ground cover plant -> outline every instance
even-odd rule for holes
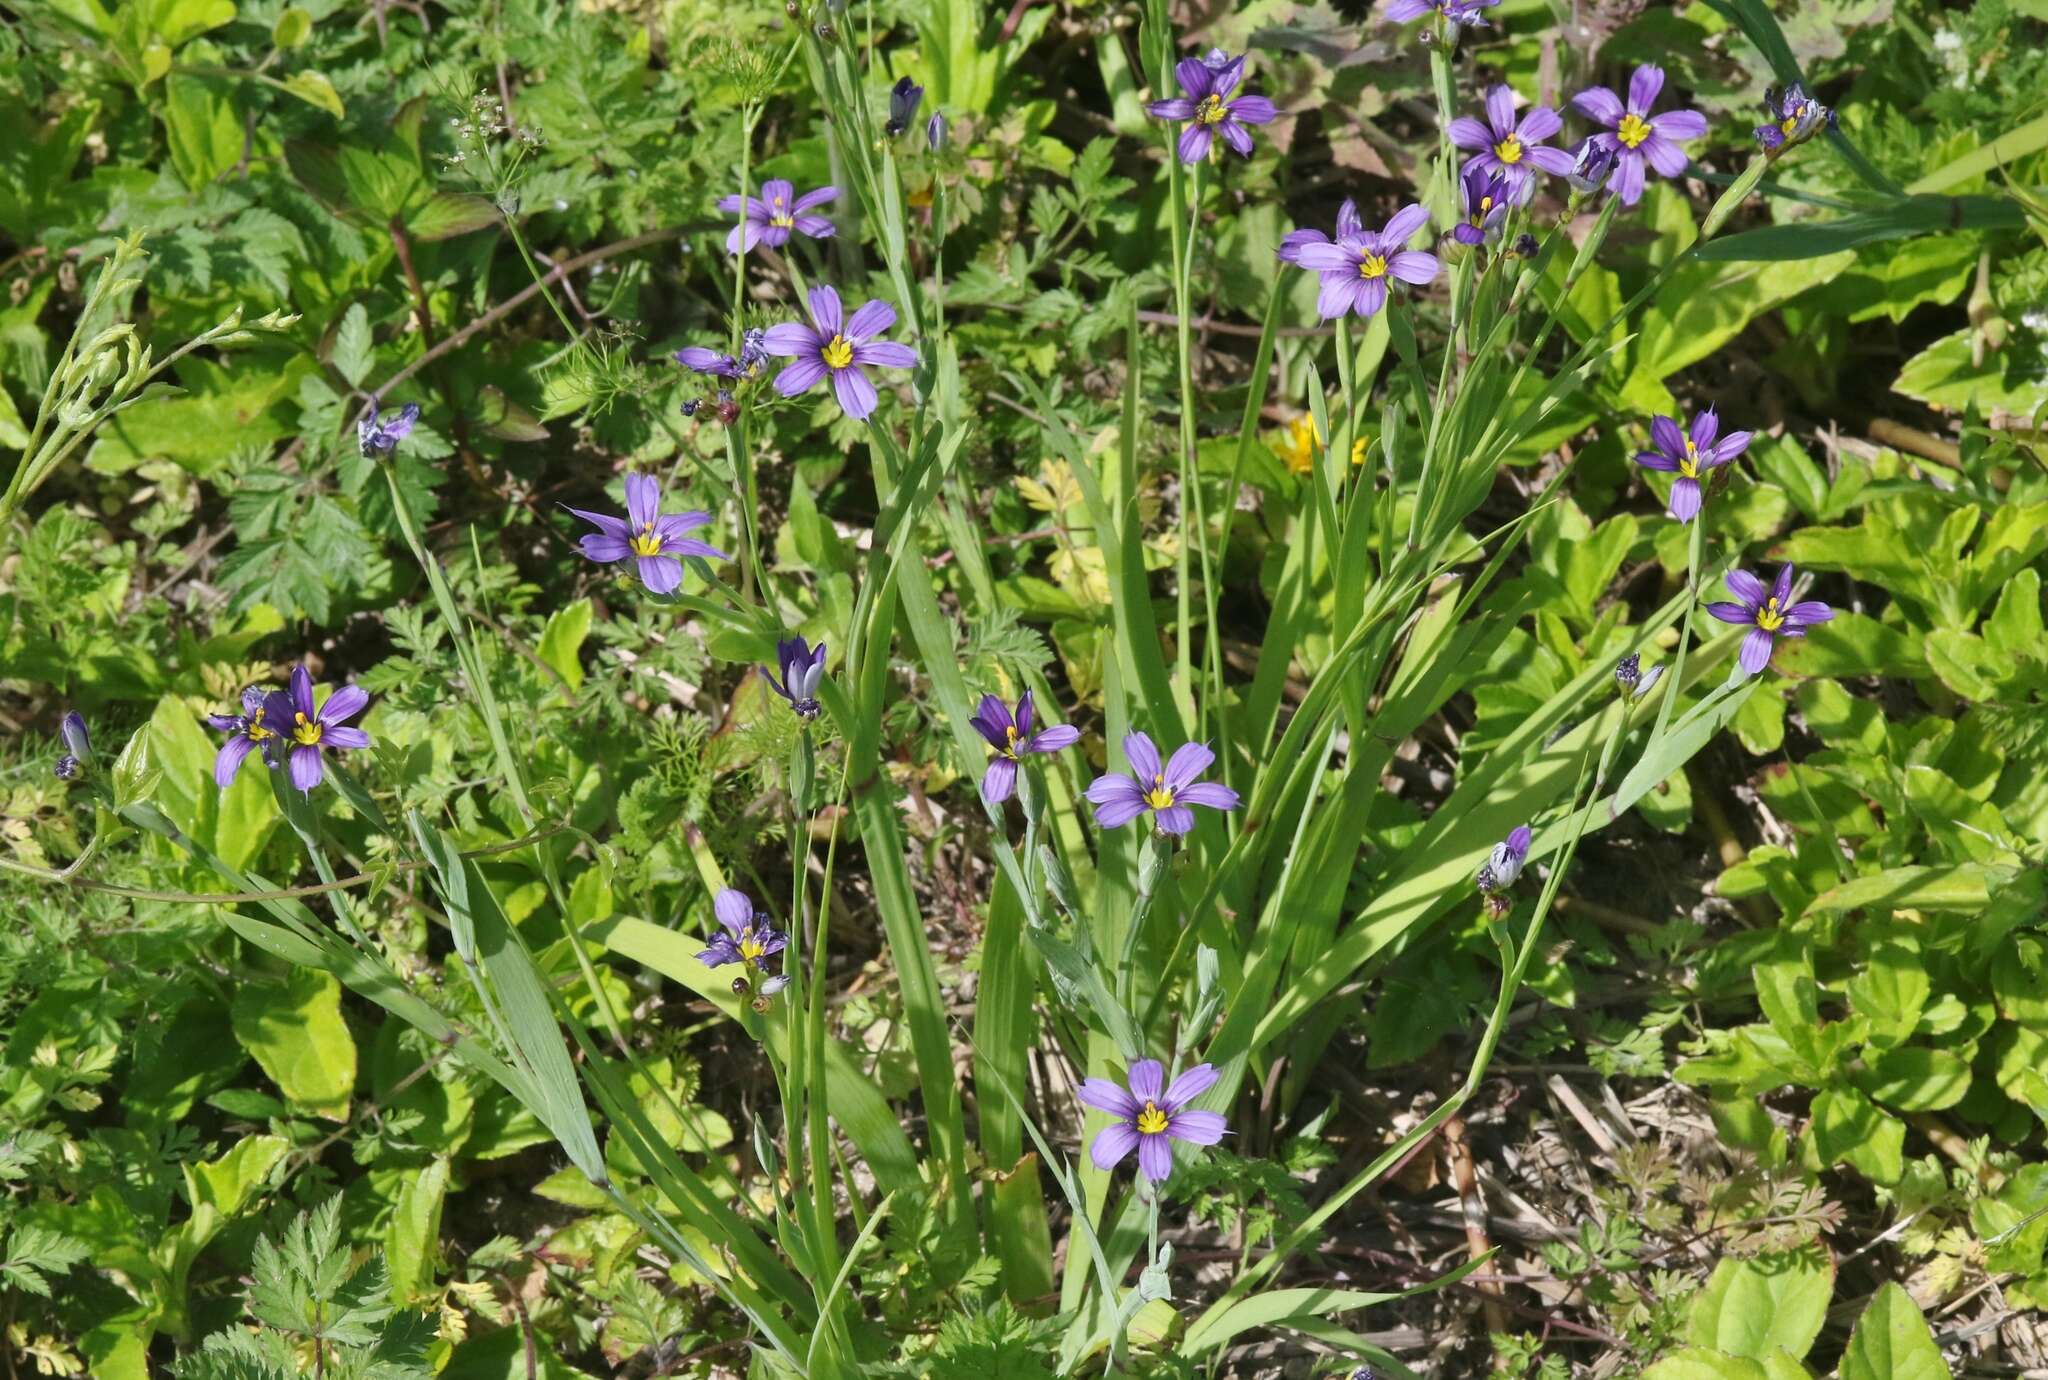
[[[2017,1376],[2048,1371],[2048,643],[2040,584],[2048,558],[2048,18],[2034,2],[1554,6],[1523,0],[1172,5],[502,0],[0,0],[0,453],[0,914],[0,1341],[13,1376],[1644,1376],[1657,1380]]]

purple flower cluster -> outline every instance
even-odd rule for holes
[[[1250,157],[1254,146],[1248,126],[1269,124],[1279,114],[1271,99],[1253,94],[1234,95],[1250,55],[1232,58],[1220,48],[1212,48],[1205,56],[1184,58],[1176,65],[1175,77],[1184,95],[1150,103],[1148,111],[1153,117],[1172,122],[1188,122],[1177,143],[1177,155],[1183,164],[1196,164],[1220,154],[1219,138],[1242,156]]]
[[[1207,1063],[1188,1068],[1165,1087],[1163,1065],[1156,1059],[1142,1059],[1130,1064],[1126,1085],[1099,1078],[1086,1079],[1076,1094],[1084,1105],[1109,1114],[1116,1120],[1097,1134],[1091,1146],[1091,1158],[1098,1169],[1111,1170],[1136,1150],[1140,1172],[1156,1185],[1170,1177],[1173,1168],[1173,1140],[1200,1147],[1218,1143],[1226,1132],[1226,1118],[1219,1112],[1188,1110],[1186,1106],[1218,1082],[1219,1072]]]
[[[269,767],[287,766],[293,786],[306,794],[323,782],[325,753],[366,748],[373,742],[366,732],[347,723],[365,710],[370,696],[357,686],[340,685],[321,703],[316,703],[315,687],[309,672],[300,666],[292,668],[288,691],[244,689],[241,715],[208,715],[210,726],[229,735],[217,754],[214,773],[216,784],[223,789],[231,785],[247,756],[258,748]]]

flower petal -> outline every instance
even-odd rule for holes
[[[894,368],[914,368],[919,360],[915,350],[907,344],[887,341],[870,341],[855,346],[853,360],[855,364]]]
[[[1681,524],[1689,522],[1697,515],[1702,505],[1702,493],[1700,485],[1694,478],[1681,477],[1674,484],[1669,497],[1667,510],[1670,516]]]
[[[1090,1153],[1096,1168],[1103,1170],[1112,1169],[1131,1154],[1138,1145],[1140,1135],[1129,1123],[1121,1122],[1103,1129],[1093,1141]]]
[[[1029,751],[1042,754],[1061,751],[1079,742],[1080,732],[1078,728],[1068,725],[1053,725],[1045,728],[1031,738]]]
[[[819,334],[825,338],[842,333],[843,314],[840,299],[836,291],[828,285],[822,285],[809,292],[809,305],[813,322]]]
[[[1451,121],[1448,129],[1449,137],[1454,145],[1469,151],[1480,152],[1490,149],[1494,141],[1491,132],[1483,122],[1471,117],[1457,117]]]
[[[1240,156],[1248,158],[1252,156],[1255,146],[1248,129],[1234,118],[1227,117],[1216,126],[1218,133]]]
[[[832,371],[832,383],[836,397],[845,413],[856,420],[864,420],[871,415],[878,403],[878,393],[859,366],[855,365]]]
[[[1160,832],[1176,836],[1184,836],[1195,828],[1196,820],[1192,810],[1183,805],[1175,804],[1155,811],[1155,825]]]
[[[1794,579],[1795,569],[1792,564],[1788,563],[1781,567],[1771,590],[1771,597],[1775,598],[1782,608],[1789,603],[1792,583]]]
[[[1123,740],[1124,753],[1132,775],[1138,782],[1149,784],[1162,774],[1161,760],[1157,748],[1148,735],[1141,731],[1127,732]]]
[[[664,594],[673,592],[681,584],[682,568],[680,561],[673,557],[665,555],[639,557],[637,561],[637,568],[644,585],[653,593]]]
[[[1428,225],[1429,212],[1420,203],[1410,203],[1393,213],[1380,236],[1389,250],[1401,249],[1415,233]]]
[[[826,185],[797,197],[791,204],[791,214],[798,215],[836,199],[841,192],[835,185]]]
[[[320,785],[324,778],[321,749],[307,745],[300,745],[292,748],[289,755],[290,778],[294,787],[306,793]]]
[[[289,679],[289,692],[290,708],[293,713],[303,714],[311,720],[316,712],[313,683],[309,671],[302,665],[293,667]],[[290,713],[284,716],[285,722],[290,722]]]
[[[1737,431],[1719,439],[1714,446],[1710,463],[1718,465],[1730,462],[1745,452],[1753,439],[1753,431]]]
[[[1353,290],[1353,308],[1360,317],[1369,318],[1383,309],[1387,299],[1387,289],[1384,278],[1358,281]]]
[[[1675,464],[1686,455],[1685,435],[1674,418],[1658,415],[1653,418],[1650,427],[1651,438],[1656,449]]]
[[[1768,589],[1759,578],[1738,568],[1729,570],[1724,578],[1725,585],[1739,600],[1753,609],[1762,605],[1768,595]]]
[[[847,322],[842,333],[849,343],[858,344],[888,331],[896,322],[897,314],[890,303],[880,298],[868,302],[855,311]]]
[[[1525,111],[1514,130],[1525,147],[1550,139],[1562,129],[1564,123],[1558,112],[1548,106],[1536,105]]]
[[[1163,773],[1166,785],[1177,794],[1196,781],[1215,760],[1215,753],[1202,743],[1190,742],[1177,749],[1165,766]]]
[[[1831,620],[1836,615],[1832,607],[1821,601],[1809,600],[1792,605],[1785,613],[1786,626],[1802,628]]]
[[[1207,157],[1213,137],[1211,127],[1197,123],[1187,125],[1177,141],[1177,155],[1181,162],[1190,165],[1200,163]]]
[[[1656,133],[1667,139],[1682,142],[1700,138],[1706,134],[1709,127],[1707,117],[1700,112],[1692,110],[1674,110],[1658,114],[1653,122]]]
[[[1623,149],[1619,154],[1612,185],[1616,195],[1624,206],[1633,206],[1641,199],[1645,181],[1645,160],[1640,151]]]
[[[602,533],[585,534],[580,541],[581,548],[586,557],[601,563],[612,563],[625,559],[632,551],[626,538]]]
[[[214,770],[214,778],[218,787],[225,789],[231,785],[245,758],[255,746],[255,742],[245,734],[238,732],[223,743],[217,754]]]
[[[370,736],[362,729],[349,725],[328,726],[323,732],[322,744],[327,747],[341,749],[367,749],[373,744]]]
[[[637,532],[652,524],[659,515],[660,499],[660,485],[651,475],[629,472],[624,480],[628,522],[632,530]]]
[[[1094,819],[1099,829],[1120,828],[1146,812],[1147,807],[1143,796],[1127,778],[1104,778],[1104,780],[1118,780],[1130,787],[1128,795],[1120,795],[1107,799],[1099,799],[1091,794],[1090,799],[1095,804]]]
[[[714,914],[721,925],[736,936],[751,924],[755,913],[753,903],[745,893],[733,888],[726,888],[719,891],[714,899]]]
[[[1164,1082],[1164,1068],[1162,1063],[1155,1059],[1140,1059],[1129,1065],[1127,1082],[1131,1096],[1139,1103],[1150,1101],[1155,1103],[1163,1096]]]
[[[1690,439],[1699,451],[1704,452],[1711,450],[1719,433],[1719,418],[1714,408],[1710,406],[1695,416],[1687,430]]]
[[[1342,244],[1323,241],[1319,237],[1318,242],[1304,243],[1301,247],[1296,261],[1302,268],[1317,272],[1355,275],[1360,255],[1355,248]]]
[[[1196,105],[1194,101],[1183,98],[1172,98],[1150,103],[1147,107],[1147,112],[1155,118],[1171,121],[1190,120],[1195,115]]]
[[[1208,782],[1196,782],[1177,792],[1177,798],[1181,803],[1225,810],[1237,809],[1240,803],[1239,793],[1222,783]]]
[[[1440,271],[1440,263],[1436,256],[1424,251],[1404,250],[1391,256],[1388,261],[1388,271],[1396,279],[1414,285],[1423,285],[1433,281]]]
[[[1000,803],[1009,799],[1014,791],[1017,773],[1017,763],[1006,757],[995,757],[988,764],[981,787],[981,793],[984,799],[991,803]]]
[[[1497,84],[1488,90],[1483,98],[1488,123],[1496,139],[1504,139],[1516,130],[1514,93],[1507,84]]]
[[[1755,615],[1752,609],[1740,604],[1722,601],[1708,603],[1705,607],[1710,616],[1724,623],[1740,626],[1753,624]]]
[[[793,229],[813,239],[830,238],[836,236],[836,227],[832,221],[822,216],[806,215],[794,218]]]
[[[1123,1086],[1109,1079],[1087,1078],[1080,1086],[1075,1096],[1084,1106],[1123,1118],[1135,1118],[1142,1109],[1139,1101]]]
[[[1176,79],[1183,91],[1191,101],[1199,101],[1211,92],[1214,79],[1212,72],[1199,58],[1189,57],[1179,61],[1175,68]]]
[[[974,715],[968,721],[992,747],[1003,748],[1007,746],[1007,729],[1014,721],[1007,706],[999,697],[993,694],[984,694]]]
[[[1596,86],[1580,92],[1572,98],[1572,106],[1594,122],[1611,127],[1617,125],[1625,112],[1621,102],[1612,90],[1603,86]]]
[[[1171,1175],[1173,1159],[1170,1137],[1163,1133],[1152,1135],[1139,1135],[1138,1155],[1140,1171],[1154,1183],[1162,1182]]]
[[[806,392],[818,383],[828,371],[822,359],[814,355],[796,360],[781,370],[774,381],[774,386],[779,394],[785,397],[794,397]]]
[[[1350,311],[1355,300],[1354,284],[1356,280],[1338,273],[1329,273],[1322,277],[1318,294],[1317,309],[1320,316],[1326,320],[1338,318]]]
[[[1263,125],[1276,119],[1279,112],[1273,102],[1265,96],[1247,94],[1229,103],[1229,115],[1236,120],[1250,125]]]
[[[1547,146],[1524,146],[1524,165],[1532,165],[1553,176],[1563,176],[1571,172],[1575,161],[1569,150]],[[1528,185],[1533,186],[1533,180]]]
[[[1653,132],[1641,145],[1639,151],[1651,166],[1661,177],[1674,178],[1683,175],[1689,160],[1685,152],[1659,132]]]
[[[344,685],[335,689],[322,706],[318,717],[323,724],[330,725],[343,723],[359,714],[369,703],[369,694],[358,686]]]
[[[799,357],[814,354],[821,350],[825,342],[821,341],[812,327],[804,323],[788,322],[769,327],[763,334],[762,347],[769,355],[781,357]]]
[[[1678,468],[1678,463],[1659,450],[1638,451],[1633,458],[1636,463],[1646,468],[1662,472],[1675,472]]]
[[[1166,1135],[1171,1138],[1195,1145],[1213,1145],[1222,1139],[1228,1128],[1223,1114],[1211,1111],[1190,1111],[1176,1114],[1170,1119]]]
[[[1346,198],[1339,208],[1336,219],[1336,234],[1339,239],[1360,236],[1365,230],[1355,202],[1352,198]]]
[[[1744,671],[1750,675],[1759,674],[1769,663],[1774,643],[1773,634],[1761,628],[1753,628],[1745,638],[1740,650],[1739,661]]]
[[[1665,75],[1660,67],[1650,64],[1645,64],[1637,67],[1631,77],[1628,90],[1628,110],[1639,115],[1644,115],[1650,112],[1664,83]]]
[[[1220,1074],[1212,1064],[1204,1063],[1189,1068],[1176,1077],[1168,1088],[1162,1101],[1163,1108],[1170,1113],[1185,1106],[1205,1092],[1218,1081]]]

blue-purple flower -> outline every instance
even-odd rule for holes
[[[628,474],[624,481],[627,504],[626,519],[571,507],[567,510],[600,528],[581,537],[581,547],[587,558],[607,564],[633,558],[644,585],[655,594],[669,594],[679,587],[682,577],[681,557],[691,556],[709,559],[730,559],[728,554],[686,534],[711,522],[709,512],[693,510],[671,515],[662,515],[660,484],[649,475]]]
[[[1533,106],[1516,119],[1513,91],[1506,85],[1496,85],[1484,97],[1485,122],[1471,117],[1458,117],[1451,122],[1448,130],[1452,143],[1475,154],[1467,166],[1497,173],[1505,180],[1515,205],[1527,204],[1534,192],[1537,171],[1563,176],[1572,170],[1573,154],[1544,142],[1563,129],[1560,114],[1546,106]]]
[[[1034,732],[1035,712],[1032,690],[1023,692],[1013,716],[1002,700],[993,694],[985,695],[970,722],[997,754],[989,763],[982,785],[983,798],[992,803],[1004,802],[1012,795],[1023,756],[1056,752],[1076,744],[1080,738],[1079,729],[1064,725],[1050,725]]]
[[[1809,139],[1824,127],[1832,128],[1837,121],[1834,112],[1807,94],[1799,83],[1794,82],[1782,89],[1767,92],[1764,105],[1772,121],[1755,129],[1755,136],[1760,146],[1773,157]]]
[[[359,447],[363,456],[369,458],[389,455],[414,427],[421,413],[420,405],[410,402],[387,418],[380,420],[378,403],[373,397],[367,413],[358,420]]]
[[[908,130],[914,120],[924,94],[924,88],[906,75],[899,78],[892,88],[889,99],[889,116],[884,130],[886,137],[895,138]]]
[[[1515,827],[1504,841],[1496,844],[1486,863],[1482,865],[1475,879],[1475,886],[1481,893],[1493,893],[1511,888],[1521,874],[1533,836],[1529,825]]]
[[[690,346],[675,351],[673,357],[679,363],[699,374],[731,380],[738,380],[757,376],[768,355],[764,345],[766,330],[755,326],[744,331],[738,356],[714,351],[704,347]]]
[[[1759,578],[1739,569],[1730,570],[1724,581],[1739,602],[1718,602],[1707,605],[1708,613],[1721,622],[1751,628],[1740,649],[1739,662],[1746,675],[1755,675],[1768,666],[1777,637],[1802,638],[1810,626],[1833,619],[1833,608],[1818,600],[1789,603],[1795,568],[1789,563],[1782,567],[1773,585],[1767,588]]]
[[[1459,243],[1475,247],[1498,238],[1510,205],[1510,190],[1506,179],[1498,172],[1484,168],[1476,159],[1467,163],[1460,179],[1461,220],[1453,229],[1453,238]]]
[[[1600,136],[1587,136],[1573,151],[1571,168],[1566,174],[1566,180],[1573,191],[1583,196],[1592,195],[1604,187],[1614,171],[1617,159],[1615,152],[1601,141]]]
[[[778,248],[786,244],[794,232],[819,240],[836,234],[834,225],[825,217],[811,213],[814,208],[838,197],[838,188],[827,185],[797,197],[792,183],[783,179],[770,179],[762,184],[760,198],[729,195],[717,202],[720,212],[741,214],[726,243],[728,253],[743,253],[760,244]]]
[[[1403,248],[1410,238],[1428,223],[1428,213],[1420,204],[1410,204],[1396,212],[1381,232],[1362,230],[1331,243],[1298,243],[1293,262],[1322,276],[1317,308],[1324,319],[1333,319],[1351,311],[1369,319],[1387,304],[1389,277],[1420,286],[1434,280],[1440,265],[1435,254]]]
[[[242,713],[234,715],[210,714],[207,721],[214,730],[229,734],[217,753],[214,774],[217,787],[224,789],[231,785],[250,751],[261,749],[267,764],[274,768],[280,763],[281,735],[290,721],[288,716],[280,719],[269,717],[269,702],[277,693],[255,686],[244,688],[241,697]]]
[[[1118,828],[1150,810],[1160,833],[1185,836],[1196,824],[1191,804],[1229,811],[1239,806],[1238,792],[1224,785],[1198,780],[1214,760],[1214,753],[1201,743],[1188,743],[1179,748],[1163,766],[1157,747],[1146,733],[1131,731],[1122,742],[1130,775],[1105,774],[1090,785],[1085,797],[1095,805],[1095,822],[1101,828]]]
[[[1218,135],[1242,156],[1250,157],[1254,144],[1247,126],[1267,124],[1278,116],[1272,100],[1258,95],[1232,95],[1244,73],[1248,55],[1232,58],[1219,48],[1212,48],[1205,56],[1184,58],[1176,65],[1175,76],[1184,96],[1152,102],[1147,108],[1152,117],[1173,122],[1189,122],[1177,141],[1177,155],[1183,164],[1196,164],[1220,152],[1214,143]]]
[[[1395,23],[1405,23],[1422,17],[1433,12],[1440,12],[1449,23],[1467,26],[1487,26],[1482,11],[1498,4],[1500,0],[1390,0],[1383,8],[1384,17]]]
[[[1693,520],[1702,506],[1702,481],[1710,469],[1729,463],[1746,450],[1753,436],[1750,431],[1739,431],[1720,437],[1718,416],[1711,407],[1695,416],[1689,428],[1682,428],[1674,418],[1655,416],[1650,426],[1653,449],[1636,453],[1635,462],[1647,468],[1678,475],[1668,499],[1668,514],[1682,524]]]
[[[368,733],[346,722],[364,711],[370,696],[357,686],[340,685],[317,707],[312,677],[302,665],[292,669],[288,691],[273,691],[266,697],[261,718],[278,736],[292,784],[306,794],[324,780],[324,755],[330,751],[361,749],[372,745]],[[221,767],[217,757],[216,780],[220,781]]]
[[[722,929],[710,938],[706,947],[696,955],[700,962],[712,967],[740,964],[751,972],[759,968],[762,959],[780,952],[786,947],[787,936],[773,928],[768,915],[757,911],[751,899],[743,892],[728,887],[720,891],[714,901],[714,913]]]
[[[1311,227],[1292,231],[1284,235],[1276,252],[1276,257],[1284,262],[1298,264],[1302,249],[1310,245],[1329,245],[1333,238]],[[1338,209],[1335,226],[1335,240],[1339,242],[1360,237],[1365,231],[1354,200],[1347,198]]]
[[[827,285],[811,290],[809,304],[813,324],[794,322],[769,327],[762,343],[769,354],[794,360],[777,375],[774,385],[783,397],[794,397],[805,392],[829,375],[834,393],[847,416],[864,421],[876,407],[879,397],[863,367],[913,368],[918,359],[909,345],[875,339],[895,325],[897,315],[888,301],[872,300],[844,319],[838,293]]]
[[[1707,131],[1707,117],[1695,110],[1680,110],[1658,113],[1651,111],[1665,80],[1660,67],[1646,64],[1636,68],[1630,80],[1626,105],[1608,87],[1593,87],[1579,93],[1571,102],[1579,111],[1610,130],[1591,137],[1616,153],[1615,190],[1623,205],[1632,206],[1640,199],[1645,184],[1645,162],[1661,176],[1674,178],[1684,173],[1688,158],[1677,143],[1702,137]]]
[[[777,645],[777,658],[781,676],[780,682],[764,665],[759,669],[773,691],[787,702],[800,719],[808,722],[816,719],[822,711],[815,694],[824,672],[827,650],[825,642],[821,641],[814,650],[809,648],[804,638],[798,637],[780,640]]]
[[[60,720],[59,736],[68,751],[54,764],[54,772],[59,779],[70,781],[81,775],[92,756],[90,737],[85,719],[77,711],[69,711]]]
[[[1140,1172],[1155,1184],[1169,1178],[1173,1167],[1172,1141],[1204,1146],[1216,1144],[1226,1132],[1226,1118],[1219,1112],[1186,1110],[1187,1105],[1218,1082],[1219,1072],[1207,1062],[1187,1069],[1162,1091],[1165,1070],[1159,1060],[1143,1059],[1130,1064],[1127,1087],[1105,1078],[1085,1079],[1076,1096],[1084,1105],[1109,1114],[1117,1119],[1098,1133],[1091,1145],[1091,1157],[1097,1169],[1112,1170],[1136,1149]]]

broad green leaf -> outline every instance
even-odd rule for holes
[[[1833,1260],[1827,1251],[1815,1244],[1799,1251],[1720,1261],[1692,1304],[1685,1337],[1692,1346],[1761,1361],[1781,1348],[1796,1359],[1806,1356],[1823,1325],[1836,1278]]]
[[[215,1160],[184,1165],[187,1194],[195,1208],[203,1204],[217,1211],[223,1219],[238,1216],[291,1148],[288,1141],[276,1135],[256,1135],[243,1137],[229,1151]]]
[[[1939,340],[1908,361],[1893,384],[1894,391],[1941,411],[1960,412],[1973,403],[1980,411],[2002,409],[2030,416],[2048,401],[2048,381],[2023,358],[2025,352],[2017,349],[1988,351],[1980,364],[1973,357],[1972,329],[1965,328]]]
[[[248,982],[236,993],[230,1012],[234,1034],[289,1100],[306,1111],[334,1120],[346,1120],[357,1069],[356,1045],[340,1010],[340,985],[329,973],[296,967],[280,983]]]
[[[579,654],[591,626],[594,609],[589,599],[578,599],[550,614],[536,650],[540,660],[560,675],[572,695],[583,686],[584,673]]]
[[[1945,1050],[1916,1046],[1906,1046],[1885,1051],[1854,1077],[1859,1087],[1877,1102],[1900,1111],[1937,1111],[1954,1105],[1966,1095],[1970,1082],[1970,1066],[1960,1057]]]
[[[166,127],[171,160],[187,187],[196,193],[238,165],[245,145],[242,119],[230,97],[231,84],[219,79],[172,75],[165,79],[162,112]]]
[[[1820,1169],[1845,1161],[1875,1182],[1886,1186],[1897,1182],[1903,1171],[1904,1123],[1878,1109],[1863,1093],[1853,1088],[1829,1087],[1815,1095],[1812,1105],[1812,1120],[1805,1147],[1809,1167]]]
[[[237,8],[233,0],[130,0],[145,5],[149,29],[169,47],[176,48],[200,34],[232,22],[236,18]]]
[[[301,8],[293,6],[285,9],[279,14],[272,27],[272,42],[277,48],[288,50],[302,45],[310,33],[313,23],[311,13]]]
[[[501,218],[496,206],[481,197],[460,193],[436,192],[422,207],[407,218],[408,227],[415,236],[423,240],[436,241],[474,232],[497,223]]]
[[[328,78],[318,71],[306,70],[295,73],[284,81],[285,89],[299,99],[324,111],[338,119],[346,118],[346,110],[339,94]]]
[[[351,385],[361,387],[374,365],[374,342],[365,307],[358,301],[349,307],[336,330],[330,360],[334,367]]]
[[[1860,1317],[1840,1365],[1839,1380],[1950,1380],[1950,1373],[1919,1310],[1902,1286],[1889,1282],[1882,1285]]]
[[[1930,982],[1918,943],[1904,935],[1877,943],[1868,954],[1866,964],[1848,985],[1851,1007],[1869,1020],[1871,1045],[1876,1048],[1888,1048],[1905,1040],[1918,1024],[1920,1014],[1930,994]]]
[[[2010,876],[2010,870],[1973,864],[1941,867],[1902,867],[1855,879],[1830,890],[1813,901],[1808,913],[1839,912],[1865,908],[1893,911],[1907,909],[1976,912],[1988,902],[1994,886],[2002,885]]]
[[[384,1236],[385,1254],[393,1303],[402,1306],[431,1294],[435,1281],[443,1206],[450,1180],[450,1161],[439,1156],[407,1179],[400,1191]]]
[[[1661,1360],[1642,1373],[1642,1380],[1772,1380],[1765,1368],[1753,1360],[1716,1351],[1689,1347]]]

